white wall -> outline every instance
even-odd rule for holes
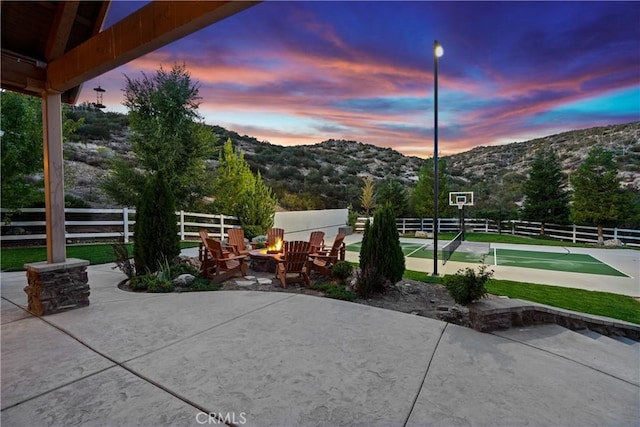
[[[348,209],[333,209],[331,210],[317,210],[301,211],[279,212],[275,212],[274,225],[275,228],[283,228],[285,231],[285,240],[308,240],[312,231],[325,231],[325,241],[334,237],[338,232],[338,228],[346,225],[348,217]]]

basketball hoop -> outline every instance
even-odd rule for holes
[[[458,208],[460,219],[460,232],[461,240],[465,240],[464,210],[464,206],[474,206],[474,192],[449,192],[449,206],[457,206]]]
[[[474,192],[449,192],[449,206],[458,206],[458,210],[462,210],[464,206],[474,206]]]

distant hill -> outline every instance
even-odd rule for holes
[[[316,144],[286,147],[273,144],[217,126],[211,126],[212,132],[217,136],[220,147],[229,137],[244,153],[246,159],[254,171],[259,171],[264,179],[276,192],[283,207],[293,209],[316,208],[342,208],[351,205],[358,209],[363,177],[370,176],[378,181],[389,175],[394,176],[410,189],[417,181],[418,171],[424,160],[413,156],[406,156],[390,148],[383,148],[354,141],[330,140]],[[495,146],[477,147],[469,151],[445,157],[452,191],[475,191],[478,207],[490,208],[498,202],[512,205],[522,198],[521,184],[525,179],[532,158],[539,149],[552,147],[560,158],[564,169],[569,175],[578,167],[593,145],[600,144],[613,152],[620,169],[619,175],[622,185],[631,188],[640,193],[640,122],[625,124],[571,131],[523,142]],[[65,151],[67,168],[65,173],[71,182],[68,192],[85,200],[95,206],[114,206],[100,192],[98,182],[107,171],[109,160],[116,154],[131,155],[126,120],[111,112],[110,120],[117,123],[106,138],[102,125],[100,138],[94,138],[85,128],[81,142],[66,143]],[[208,161],[212,169],[217,168],[217,156]],[[97,126],[94,118],[91,126]]]
[[[425,160],[412,156],[405,156],[394,150],[353,141],[329,140],[318,144],[284,147],[258,141],[254,138],[241,135],[216,126],[214,131],[222,141],[231,138],[243,152],[254,170],[258,170],[271,185],[280,188],[284,187],[293,192],[309,192],[322,195],[328,207],[343,207],[350,203],[356,206],[362,184],[361,178],[368,175],[379,181],[388,175],[394,176],[408,186],[412,186],[417,180],[419,168]],[[640,121],[626,124],[571,131],[523,142],[502,145],[477,147],[469,151],[445,157],[450,178],[451,191],[475,191],[479,206],[490,207],[497,194],[515,203],[522,198],[521,184],[526,178],[531,161],[538,150],[551,147],[558,155],[565,171],[569,176],[581,163],[594,145],[599,144],[614,152],[620,171],[621,185],[640,191]]]

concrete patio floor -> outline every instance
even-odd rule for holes
[[[436,320],[332,299],[297,294],[239,291],[161,294],[141,294],[122,291],[115,286],[125,277],[111,265],[89,266],[90,306],[40,318],[26,313],[25,273],[1,273],[1,421],[4,426],[127,426],[150,425],[158,426],[227,424],[261,426],[381,426],[472,425],[637,426],[640,419],[640,348],[600,336],[596,339],[554,325],[486,334]]]

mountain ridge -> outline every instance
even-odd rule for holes
[[[209,127],[218,138],[217,147],[229,138],[242,153],[254,172],[259,171],[265,180],[276,192],[280,200],[306,199],[306,208],[343,208],[351,205],[357,209],[364,177],[370,176],[377,182],[390,175],[396,178],[407,188],[411,188],[417,180],[418,172],[425,160],[415,156],[406,156],[390,147],[381,147],[356,141],[331,139],[314,144],[291,146],[281,146],[214,125]],[[558,155],[565,173],[570,174],[577,168],[593,145],[600,144],[612,151],[618,164],[621,185],[640,193],[640,121],[568,131],[530,140],[497,145],[475,147],[469,151],[440,157],[447,163],[450,191],[474,191],[480,205],[487,205],[507,188],[510,194],[500,196],[511,204],[522,198],[521,184],[526,178],[527,169],[536,151],[543,148],[553,148]],[[98,184],[102,176],[107,173],[109,161],[117,154],[131,156],[131,146],[128,140],[128,128],[121,128],[105,137],[92,139],[90,135],[82,135],[82,142],[65,143],[66,165],[69,171],[76,170],[74,182],[67,187],[69,193],[86,200],[95,207],[114,206],[100,192]],[[211,169],[217,168],[217,155],[207,161]]]

